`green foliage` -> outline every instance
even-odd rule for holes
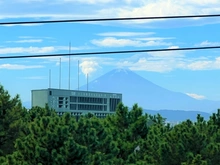
[[[196,123],[188,120],[174,126],[165,123],[165,119],[160,114],[154,115],[143,114],[142,108],[135,104],[130,110],[121,103],[117,106],[116,113],[103,119],[99,119],[90,113],[80,117],[78,121],[68,113],[61,116],[57,116],[55,111],[51,109],[46,105],[45,108],[38,107],[34,107],[29,110],[23,109],[18,95],[13,98],[0,86],[0,159],[0,164],[5,165],[27,165],[32,164],[41,165],[45,164],[50,165],[59,165],[57,164],[70,165],[74,164],[83,165],[115,165],[113,164],[122,165],[218,165],[220,161],[220,110],[212,114],[209,120],[205,122],[204,118],[198,115]]]
[[[4,90],[3,86],[0,85],[0,156],[3,155],[5,155],[13,152],[14,150],[14,143],[15,139],[19,137],[21,132],[19,131],[22,129],[23,123],[22,118],[26,115],[26,111],[22,106],[21,102],[18,95],[12,98],[8,92],[9,91]]]
[[[87,151],[86,147],[82,146],[74,141],[74,137],[75,133],[73,132],[76,127],[76,121],[70,117],[70,114],[66,114],[62,117],[54,116],[56,117],[48,116],[43,116],[37,120],[36,119],[28,124],[28,128],[30,133],[23,137],[16,140],[15,146],[17,150],[22,156],[22,160],[24,160],[30,164],[35,164],[39,163],[44,164],[69,164],[72,160],[76,164],[85,164],[86,160]]]
[[[37,107],[32,107],[28,112],[28,120],[30,121],[34,121],[35,119],[39,119],[44,116],[53,116],[53,117],[57,116],[55,111],[49,108],[47,104],[45,107],[45,108],[38,107],[36,106]]]

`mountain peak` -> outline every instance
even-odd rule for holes
[[[183,110],[187,110],[208,111],[215,110],[220,107],[220,102],[215,102],[203,100],[198,100],[194,99],[183,93],[178,92],[174,92],[159,86],[128,69],[122,68],[117,68],[105,74],[89,83],[88,86],[90,91],[108,92],[119,93],[123,93],[123,103],[127,106],[131,107],[134,103],[138,103],[142,107],[146,109],[160,110],[162,109],[177,110],[175,109]],[[85,91],[87,89],[87,85],[83,85],[80,89]]]
[[[123,68],[119,68],[112,70],[115,71],[117,74],[117,72],[122,73],[128,74],[129,72],[133,72],[129,69]]]

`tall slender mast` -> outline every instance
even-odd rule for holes
[[[79,89],[79,59],[78,61],[78,91]]]
[[[87,92],[88,90],[88,72],[87,74]]]
[[[71,65],[70,58],[70,54],[69,57],[69,91],[70,89],[70,63]],[[69,44],[69,55],[71,52],[71,41]]]
[[[60,62],[59,75],[59,89],[61,89],[61,59],[60,57]]]
[[[49,69],[49,88],[51,88],[51,69]]]

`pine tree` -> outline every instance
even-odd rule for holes
[[[8,92],[9,91],[4,90],[3,86],[0,85],[0,156],[3,155],[5,155],[13,152],[14,150],[14,142],[17,137],[19,137],[21,132],[20,131],[22,128],[22,120],[24,116],[25,116],[27,112],[25,108],[23,108],[19,97],[18,95],[12,98]]]

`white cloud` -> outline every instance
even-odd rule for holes
[[[144,41],[148,41],[155,40],[153,41],[162,40],[167,40],[176,39],[173,37],[148,37],[146,38],[135,38],[138,40]]]
[[[90,18],[97,18],[97,16],[96,14],[92,14],[88,15],[85,13],[80,14],[76,13],[73,14],[65,13],[65,8],[63,8],[63,12],[61,13],[55,13],[51,11],[51,14],[50,11],[40,13],[32,14],[34,13],[16,13],[13,11],[12,10],[11,14],[5,14],[0,15],[0,19],[28,19],[36,19],[36,21],[45,20],[55,20],[60,19],[58,20],[75,19],[83,18],[81,19]],[[33,26],[44,25],[40,23],[36,23],[34,24],[26,24],[8,25],[1,25],[4,26]],[[46,9],[44,10],[46,11]],[[1,10],[0,13],[1,14]]]
[[[67,2],[68,3],[72,2],[76,3],[77,2],[87,4],[100,4],[101,3],[105,4],[115,1],[113,0],[64,0],[61,2]]]
[[[185,0],[185,3],[196,5],[205,6],[210,5],[214,5],[219,4],[219,0]]]
[[[100,10],[100,14],[105,15],[103,14],[111,12],[112,15],[116,15],[116,17],[142,17],[159,16],[178,15],[184,15],[197,14],[198,12],[197,8],[192,6],[187,5],[186,3],[182,4],[180,1],[170,0],[155,0],[153,1],[144,1],[140,2],[138,6],[134,7],[132,5],[130,6],[121,7],[121,6],[117,8],[106,9]],[[131,21],[129,22],[136,23],[147,23],[155,21],[156,20],[134,20],[136,21]],[[156,21],[165,21],[161,19]]]
[[[211,70],[220,69],[220,57],[217,57],[217,58],[210,60],[212,59],[202,60],[196,60],[192,62],[187,65],[186,64],[186,69],[195,70]]]
[[[84,75],[87,76],[87,73],[89,75],[96,71],[98,67],[99,68],[100,67],[98,63],[96,61],[88,60],[84,60],[84,61],[80,63],[80,67]]]
[[[111,65],[116,63],[115,60],[116,59],[112,57],[108,57],[94,56],[89,56],[85,57],[81,56],[82,57],[73,58],[73,61],[80,61],[80,63],[86,61],[92,61],[98,64],[97,67],[97,68],[101,68],[100,64],[101,65]]]
[[[146,36],[151,35],[156,33],[152,32],[107,32],[105,33],[101,33],[97,34],[100,36],[111,37],[127,37],[142,36]]]
[[[210,65],[214,62],[210,61],[197,61],[190,63],[187,67],[188,69],[193,70],[198,70],[211,69],[209,68],[213,66]]]
[[[187,95],[193,98],[198,100],[202,100],[206,98],[205,96],[192,93],[186,93]]]
[[[187,52],[185,51],[162,51],[158,52],[149,52],[148,55],[150,55],[152,58],[157,59],[159,58],[159,60],[163,60],[167,61],[165,60],[172,58],[170,59],[176,58],[185,57],[184,52]],[[180,47],[178,46],[170,46],[166,49],[177,49]]]
[[[169,46],[168,49],[178,49],[180,47],[178,46]]]
[[[186,64],[186,62],[184,60],[184,54],[180,52],[176,53],[172,52],[157,52],[153,53],[144,53],[138,54],[126,59],[119,61],[116,63],[117,67],[124,67],[128,68],[132,70],[139,71],[145,71],[158,72],[162,73],[165,72],[169,72],[175,69],[179,69],[184,67]]]
[[[94,44],[95,45],[105,47],[121,47],[130,46],[137,47],[154,46],[164,46],[171,45],[171,43],[164,42],[160,41],[156,41],[152,40],[144,42],[139,40],[131,39],[119,39],[112,37],[106,37],[108,38],[100,39],[95,39],[90,42]]]
[[[5,41],[8,43],[39,43],[43,41],[42,39],[27,39],[25,40],[10,41]]]
[[[167,72],[172,70],[172,67],[168,65],[165,61],[151,60],[143,57],[143,58],[138,59],[138,61],[137,62],[133,62],[125,61],[117,63],[119,67],[127,67],[132,70],[139,71],[144,71],[142,70],[146,71],[159,72]]]
[[[0,50],[0,54],[13,54],[24,53],[37,54],[46,53],[50,53],[55,51],[55,48],[53,46],[49,46],[47,47],[11,47],[1,48]]]
[[[12,64],[0,64],[0,69],[16,70],[18,70],[31,69],[38,68],[42,68],[45,66],[39,65],[28,65],[30,66],[26,65]]]
[[[188,0],[181,1],[171,0],[155,0],[153,1],[143,1],[139,4],[143,4],[138,7],[132,8],[132,7],[125,9],[127,8],[122,9],[118,8],[119,14],[119,16],[125,17],[138,16],[155,16],[182,15],[201,14],[210,14],[204,12],[204,9],[215,8],[219,4],[219,0],[210,0],[212,1],[206,0],[192,0],[194,1]]]
[[[40,2],[44,2],[46,0],[17,0],[18,2],[27,3]]]
[[[117,61],[114,61],[116,62],[111,64],[118,67],[124,67],[128,68],[132,70],[144,71],[161,72],[168,72],[172,71],[176,69],[187,70],[199,71],[204,70],[219,70],[220,68],[220,57],[213,58],[212,56],[208,56],[190,57],[186,58],[186,51],[171,51],[169,52],[158,52],[144,53],[140,53],[131,57]]]
[[[208,1],[199,1],[195,0],[192,4],[190,0],[183,1],[171,0],[159,0],[139,1],[138,5],[135,1],[130,0],[127,5],[116,7],[110,7],[99,11],[99,14],[104,16],[107,15],[114,15],[114,17],[152,17],[165,16],[192,15],[196,15],[215,14],[220,12],[220,8],[218,0],[210,2]],[[220,19],[216,18],[209,19],[207,18],[190,18],[186,19],[154,19],[127,21],[122,21],[119,23],[132,25],[134,26],[138,24],[140,25],[142,24],[146,27],[156,28],[164,27],[173,27],[174,23],[170,23],[170,26],[166,23],[170,21],[175,22],[175,26],[194,26],[203,24],[218,23]],[[133,3],[130,2],[135,2],[135,6]],[[181,24],[177,23],[181,21]]]
[[[26,0],[20,1],[16,0],[12,2],[10,1],[1,1],[0,10],[0,19],[4,19],[11,18],[15,19],[18,18],[30,18],[38,20],[47,19],[69,19],[90,18],[94,18],[125,17],[150,16],[182,15],[201,14],[215,14],[220,12],[219,0],[186,0],[182,1],[172,0],[138,0],[140,1],[128,0],[119,1],[113,0],[56,0],[52,1],[40,0]],[[219,22],[217,19],[181,19],[181,21],[186,21],[193,20],[193,23],[188,21],[188,25],[194,26],[193,25],[202,23],[207,24],[214,21]],[[132,25],[138,23],[155,22],[155,20],[150,20],[146,21],[141,20],[137,21],[120,21],[125,23],[126,22]],[[157,20],[156,22],[159,22],[163,24],[164,20]],[[186,26],[186,23],[178,25],[181,26]],[[93,5],[91,8],[91,4]]]
[[[214,42],[205,41],[201,42],[202,43],[195,45],[198,46],[220,46],[220,42]]]
[[[34,47],[30,46],[32,47],[1,47],[0,52],[0,54],[20,54],[24,53],[35,54],[40,54],[56,52],[61,51],[66,51],[66,53],[69,53],[69,46],[54,46],[38,47]],[[79,47],[73,47],[72,45],[71,49],[72,51],[81,50],[92,49],[92,47],[85,46]]]
[[[44,25],[39,23],[29,24],[31,23],[27,24],[29,23],[21,24],[13,24],[7,23],[9,24],[1,25],[2,26],[8,27],[21,26],[39,26]],[[1,15],[0,18],[1,20]],[[19,18],[19,17],[18,16],[18,18]]]
[[[176,52],[169,52],[141,53],[125,58],[119,58],[121,59],[111,57],[93,56],[85,57],[81,56],[77,57],[72,57],[71,60],[73,65],[77,65],[77,61],[80,61],[80,68],[85,77],[88,73],[90,75],[97,71],[98,69],[106,66],[117,67],[125,67],[137,71],[143,71],[158,72],[163,73],[172,71],[176,69],[187,70],[194,70],[192,71],[201,70],[215,70],[220,69],[220,57],[213,59],[207,57],[202,57],[200,56],[196,58],[186,58],[186,52],[182,51]],[[62,58],[62,62],[68,62],[70,58],[66,57],[45,57],[46,60],[57,63],[59,66],[59,59]]]

